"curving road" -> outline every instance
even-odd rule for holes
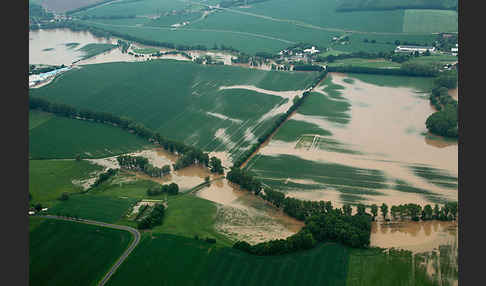
[[[103,286],[115,272],[118,268],[138,244],[140,240],[140,234],[138,230],[128,226],[118,225],[112,224],[96,221],[91,220],[81,219],[76,220],[71,218],[60,217],[52,215],[43,215],[38,217],[61,220],[62,220],[79,222],[94,225],[115,229],[124,230],[130,232],[134,238],[130,245],[105,275],[102,280],[98,284],[99,286]]]

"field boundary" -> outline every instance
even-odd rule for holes
[[[97,285],[104,286],[106,283],[128,256],[138,244],[140,240],[140,233],[138,230],[128,226],[111,224],[92,220],[82,219],[76,219],[51,215],[42,215],[37,217],[39,217],[48,219],[52,219],[77,222],[109,228],[127,231],[133,236],[133,240],[129,246],[117,260]]]

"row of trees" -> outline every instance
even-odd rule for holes
[[[348,65],[338,66],[328,66],[327,69],[328,72],[357,73],[374,74],[392,75],[413,76],[435,77],[438,73],[438,68],[433,65],[420,63],[406,62],[401,65],[401,68],[391,69],[380,68],[357,66]]]
[[[305,91],[302,96],[294,100],[293,105],[273,123],[271,127],[266,130],[262,135],[257,138],[257,143],[255,143],[247,150],[234,161],[233,166],[234,168],[238,168],[258,149],[260,145],[264,143],[280,126],[304,101],[305,99],[310,93],[309,91]],[[307,89],[307,90],[311,90],[327,75],[327,71],[324,70],[316,77]]]
[[[140,156],[121,155],[116,158],[121,168],[136,171],[140,171],[152,177],[161,177],[165,175],[170,173],[170,166],[166,165],[161,168],[159,168],[150,164],[147,158]]]
[[[116,169],[112,169],[110,168],[105,172],[101,173],[97,179],[93,184],[91,187],[93,188],[101,184],[106,181],[110,178],[117,174],[117,170]]]
[[[151,186],[151,187],[147,189],[147,195],[150,196],[154,196],[166,193],[167,194],[173,195],[177,195],[179,192],[179,186],[175,183],[170,183],[172,184],[163,185],[159,185]]]
[[[165,208],[163,204],[156,204],[152,210],[149,215],[140,220],[137,226],[138,229],[149,229],[153,228],[153,227],[161,224],[165,213]]]
[[[122,47],[121,48],[122,53],[127,53],[128,50],[131,44],[131,43],[126,41],[120,40],[118,40],[117,43],[118,47]]]
[[[56,66],[51,66],[38,68],[37,69],[35,65],[29,65],[29,75],[35,74],[39,74],[48,72],[63,68],[67,67],[63,64],[62,65]]]

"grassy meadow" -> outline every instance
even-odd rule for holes
[[[73,180],[87,179],[91,177],[93,172],[102,171],[102,166],[94,165],[86,161],[64,160],[29,160],[29,191],[32,195],[33,198],[31,202],[38,203],[49,206],[56,203],[63,192],[74,193],[82,191],[82,187],[73,184]]]
[[[29,218],[29,222],[43,221],[35,227],[29,229],[29,285],[97,285],[99,281],[129,244],[132,238],[128,232],[75,222],[53,220],[49,219]]]
[[[158,132],[163,136],[190,144],[211,151],[216,149],[221,150],[238,146],[245,147],[255,140],[248,132],[256,138],[265,131],[265,126],[269,126],[278,114],[269,114],[270,111],[289,100],[280,96],[249,90],[245,88],[220,90],[221,86],[250,85],[270,91],[288,91],[305,89],[318,74],[314,72],[304,73],[253,70],[231,66],[208,66],[170,60],[155,60],[147,62],[98,64],[86,66],[79,70],[69,71],[52,84],[31,91],[31,95],[42,97],[52,101],[71,105],[80,109],[84,108],[111,113],[131,118]],[[72,90],[68,95],[64,90]],[[193,123],[198,121],[197,128]],[[247,135],[247,139],[239,140]]]
[[[98,158],[117,155],[142,149],[150,143],[120,128],[100,123],[82,120],[72,119],[53,115],[49,113],[33,110],[29,111],[29,157],[32,159],[64,159],[75,158],[78,154],[85,158]]]

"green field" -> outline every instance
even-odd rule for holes
[[[29,191],[32,195],[33,198],[31,202],[36,203],[41,203],[48,206],[56,202],[63,192],[72,193],[83,191],[81,187],[73,184],[71,181],[90,178],[92,173],[97,171],[101,171],[102,167],[90,163],[86,161],[82,161],[78,162],[74,160],[29,160]]]
[[[403,27],[403,32],[410,33],[425,33],[448,32],[458,32],[458,14],[456,11],[446,10],[414,10],[405,10],[404,20]]]
[[[130,198],[117,198],[109,196],[105,196],[85,194],[71,195],[68,200],[59,202],[48,210],[48,213],[54,215],[60,214],[61,215],[77,216],[81,218],[111,223],[115,223],[127,215],[130,208],[138,200]]]
[[[29,111],[29,157],[32,159],[58,159],[75,158],[78,154],[85,158],[98,158],[117,155],[142,149],[150,144],[147,141],[118,127],[82,120],[66,118],[35,110]]]
[[[128,232],[74,222],[45,219],[42,223],[29,231],[29,285],[96,285],[127,247],[132,238]],[[29,220],[36,220],[34,217]]]
[[[424,260],[424,255],[415,255],[415,261],[410,253],[388,254],[375,249],[365,250],[348,248],[339,244],[331,243],[320,244],[316,248],[287,255],[265,257],[252,255],[226,247],[220,248],[199,240],[164,234],[146,235],[142,239],[140,244],[110,280],[107,285],[132,285],[136,283],[148,285],[333,285],[433,285],[441,285],[429,278],[420,262]],[[443,274],[439,279],[446,277],[454,277],[453,269],[450,265],[442,268],[452,273]]]
[[[230,248],[220,248],[208,243],[189,238],[164,234],[155,234],[151,236],[145,235],[136,249],[113,276],[107,285],[133,285],[133,283],[148,285],[345,285],[348,250],[340,245],[334,244],[323,245],[312,250],[291,255],[268,257],[253,256]]]
[[[158,132],[163,136],[190,144],[208,150],[223,150],[236,147],[234,153],[256,141],[250,137],[240,140],[250,132],[256,137],[263,133],[278,115],[268,112],[289,100],[285,98],[240,88],[236,89],[219,90],[220,86],[243,85],[251,85],[271,91],[301,90],[307,87],[318,74],[313,72],[308,73],[252,70],[233,66],[211,66],[167,60],[154,60],[147,62],[98,64],[86,66],[79,70],[68,71],[54,83],[31,91],[31,95],[42,97],[55,102],[65,103],[81,109],[107,112],[131,118]],[[198,121],[197,128],[192,124]],[[65,90],[71,91],[68,95]]]

